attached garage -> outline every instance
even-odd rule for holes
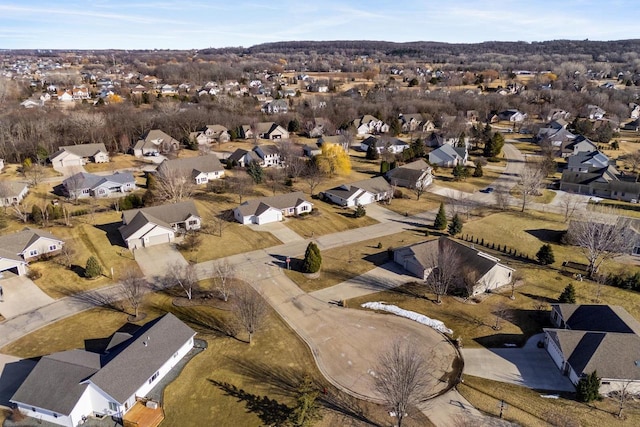
[[[4,256],[0,254],[0,277],[5,272],[16,275],[20,276],[26,274],[26,262],[15,257]]]

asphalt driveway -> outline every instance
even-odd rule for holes
[[[542,339],[541,333],[530,338],[523,348],[495,348],[489,349],[481,348],[461,349],[465,362],[464,373],[497,381],[510,383],[538,390],[561,391],[575,391],[575,388],[568,378],[562,375],[544,348],[538,348],[536,343]]]
[[[147,278],[160,277],[165,275],[167,271],[175,265],[186,265],[187,262],[182,255],[173,244],[163,244],[150,247],[136,249],[134,252],[135,259],[143,273]]]

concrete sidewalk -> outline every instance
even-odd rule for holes
[[[286,226],[286,222],[274,222],[272,223],[260,225],[251,224],[247,226],[253,230],[257,231],[268,232],[270,233],[284,244],[297,242],[305,239]]]

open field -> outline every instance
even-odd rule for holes
[[[463,181],[455,181],[451,169],[445,168],[439,168],[434,175],[434,183],[440,186],[471,193],[491,185],[499,176],[500,172],[489,168],[488,166],[483,168],[483,177],[470,177]]]
[[[402,198],[394,198],[388,205],[384,205],[385,208],[400,214],[408,214],[409,216],[428,211],[438,209],[441,202],[447,204],[450,200],[449,198],[432,193],[426,192],[421,195],[420,200],[417,200],[417,196],[411,189],[403,188],[398,188],[397,190],[401,191],[404,197]]]
[[[500,402],[504,401],[506,407],[503,418],[523,426],[558,425],[603,426],[607,425],[626,426],[637,426],[640,422],[640,407],[637,402],[629,402],[622,419],[616,417],[618,406],[614,399],[606,399],[586,404],[575,401],[571,395],[557,399],[550,399],[541,397],[541,393],[524,387],[465,375],[464,382],[458,385],[459,392],[477,409],[497,417],[500,412]]]
[[[322,267],[318,278],[311,278],[301,273],[302,259],[291,259],[291,270],[285,270],[286,274],[302,289],[306,292],[310,292],[332,286],[362,274],[380,265],[385,263],[389,260],[387,250],[389,248],[407,245],[425,240],[425,235],[423,230],[407,231],[377,239],[373,239],[329,250],[322,252]],[[377,248],[380,242],[381,247]]]
[[[366,216],[357,219],[353,217],[353,209],[345,208],[314,199],[313,213],[305,216],[288,218],[284,224],[291,229],[304,238],[310,238],[342,231],[350,229],[372,225],[377,223],[376,219]]]
[[[143,324],[169,310],[199,332],[197,337],[208,341],[208,348],[190,361],[177,378],[164,391],[165,425],[196,426],[206,425],[227,426],[256,426],[274,424],[280,425],[289,410],[287,406],[293,404],[298,384],[308,374],[320,390],[326,389],[326,394],[320,393],[319,399],[323,408],[324,419],[315,425],[322,427],[341,425],[364,426],[388,423],[388,416],[382,407],[344,395],[322,379],[308,348],[274,312],[270,311],[264,327],[255,335],[252,345],[247,344],[243,333],[233,338],[219,332],[220,325],[231,320],[229,312],[206,307],[176,307],[171,304],[172,298],[166,295],[152,294],[146,296],[141,311],[148,315]],[[126,322],[126,315],[118,311],[96,308],[52,324],[25,337],[0,350],[5,353],[23,357],[35,357],[57,351],[83,347],[85,339],[108,337]],[[406,423],[411,427],[432,425],[422,414]]]

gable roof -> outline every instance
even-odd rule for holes
[[[8,234],[0,236],[0,248],[1,248],[16,255],[21,253],[39,239],[44,238],[50,239],[62,242],[63,240],[60,239],[48,232],[43,230],[26,227],[24,229],[18,232]]]
[[[135,184],[135,179],[132,174],[125,172],[116,172],[111,175],[97,175],[84,172],[79,172],[64,180],[63,183],[64,186],[73,190],[78,190],[87,188],[92,189],[108,182],[112,182],[120,184],[124,184],[134,182]]]
[[[134,146],[134,150],[152,146],[155,147],[161,146],[164,143],[171,145],[179,146],[179,142],[167,134],[162,131],[158,129],[154,129],[147,132],[142,139],[138,140]]]
[[[59,147],[59,151],[54,154],[51,158],[54,158],[62,152],[69,152],[83,158],[92,157],[99,153],[108,153],[104,143],[93,143],[89,144],[81,144],[77,145],[63,146]]]
[[[391,146],[408,146],[408,143],[397,138],[391,138],[385,137],[381,138],[373,136],[370,136],[361,142],[362,145],[366,145],[367,147],[372,146],[375,148],[385,148],[388,144]]]
[[[424,160],[420,159],[415,161],[390,170],[386,174],[387,179],[391,180],[395,179],[415,183],[425,172],[431,174],[432,169]]]
[[[200,216],[193,201],[189,200],[172,204],[168,204],[138,209],[125,210],[122,214],[123,224],[129,224],[138,213],[143,213],[147,219],[156,219],[165,224],[172,224],[182,222],[191,216],[201,217]]]
[[[429,159],[431,163],[436,163],[440,162],[447,163],[455,161],[457,159],[464,159],[464,148],[455,148],[450,145],[446,144],[437,148],[429,153]],[[462,154],[460,154],[459,150],[462,150]]]
[[[391,191],[391,187],[387,181],[381,176],[372,178],[354,182],[349,185],[351,186],[369,192],[373,194],[378,194]]]
[[[4,180],[0,180],[0,185],[4,189],[6,189],[7,193],[5,197],[15,197],[22,193],[26,189],[28,189],[28,185],[24,183],[16,181]],[[0,197],[0,199],[2,198],[4,197]]]
[[[623,308],[619,306],[592,304],[552,304],[552,308],[556,310],[562,317],[568,328],[572,330],[592,331],[601,332],[611,332],[631,334],[640,334],[640,323],[634,318]]]
[[[298,191],[274,196],[249,200],[244,202],[236,208],[243,216],[255,215],[259,215],[270,208],[274,208],[280,210],[296,207],[302,203],[307,202],[305,195],[302,191]]]
[[[171,313],[167,314],[144,325],[128,339],[100,354],[82,350],[72,350],[51,354],[42,358],[10,400],[68,415],[73,410],[90,381],[122,405],[139,388],[191,338],[195,335],[194,331]]]
[[[163,161],[158,168],[158,172],[161,173],[167,170],[171,170],[186,174],[189,174],[194,177],[200,173],[208,173],[220,171],[224,169],[216,154],[208,154],[208,155],[186,158],[182,158],[169,160],[169,159]]]

